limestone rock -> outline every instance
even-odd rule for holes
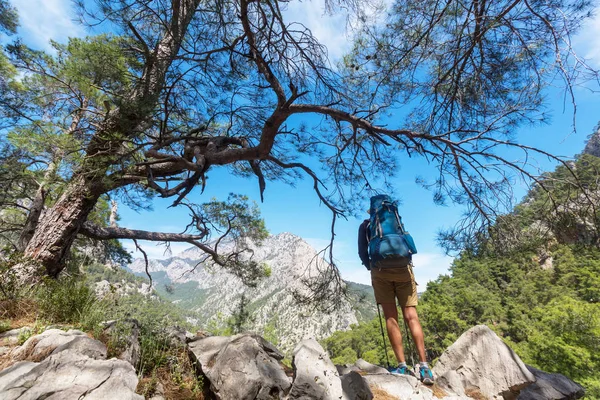
[[[547,373],[530,366],[526,366],[529,370],[536,378],[536,382],[528,386],[519,393],[518,400],[563,400],[578,399],[584,396],[585,392],[584,388],[563,375],[555,373]]]
[[[342,389],[344,394],[346,398],[356,400],[372,400],[374,396],[372,392],[367,383],[359,373],[353,371],[341,377]]]
[[[56,349],[74,340],[88,337],[82,332],[78,330],[65,331],[58,329],[49,329],[40,334],[30,337],[23,345],[16,348],[11,352],[11,358],[15,360],[21,360],[30,359],[34,361],[40,361]],[[104,353],[106,356],[106,350],[104,347]]]
[[[386,369],[382,367],[368,363],[368,362],[362,359],[358,359],[355,363],[355,366],[359,368],[361,370],[370,374],[390,374],[390,372]]]
[[[495,399],[506,399],[515,398],[519,391],[535,381],[535,377],[515,353],[490,329],[484,325],[478,325],[468,330],[452,345],[444,352],[433,369],[433,373],[439,386],[458,395],[464,395],[467,390],[476,389],[484,398]]]
[[[600,157],[600,129],[591,135],[587,142],[583,152],[585,154],[589,154],[598,157]]]
[[[72,351],[89,357],[93,359],[100,360],[106,359],[107,355],[107,349],[105,345],[99,341],[90,338],[86,336],[76,336],[74,339],[61,345],[54,349],[54,351],[50,354],[56,354],[65,351]]]
[[[275,347],[259,336],[250,334],[244,334],[231,337],[209,337],[190,342],[189,349],[199,366],[202,372],[210,382],[211,389],[216,398],[224,400],[234,399],[238,400],[265,399],[283,399],[289,391],[291,384],[282,367],[278,362],[284,357]]]
[[[196,335],[192,334],[193,333],[187,331],[183,328],[178,326],[172,326],[166,329],[167,338],[168,337],[172,346],[185,346],[185,344],[197,339]]]
[[[372,391],[383,391],[393,398],[404,399],[409,399],[415,392],[419,386],[419,381],[415,378],[411,376],[387,374],[375,374],[363,376]]]
[[[290,400],[297,399],[313,399],[330,400],[347,399],[343,392],[342,383],[335,367],[329,358],[329,356],[317,341],[313,339],[305,339],[298,344],[294,350],[293,364],[295,372],[295,376],[289,398]]]
[[[0,393],[3,393],[6,387],[10,385],[14,380],[26,374],[38,364],[33,362],[27,361],[21,361],[14,364],[10,367],[0,371]]]
[[[143,400],[142,396],[135,394],[138,379],[134,369],[131,365],[121,360],[95,360],[71,350],[66,350],[50,356],[40,363],[20,362],[0,372],[0,388],[3,400],[36,400],[40,399],[53,400],[99,400],[104,399]]]
[[[164,393],[164,388],[163,386],[159,381],[156,385],[156,387],[153,395],[147,400],[165,400]]]
[[[361,371],[356,365],[352,364],[347,364],[345,365],[336,365],[336,368],[339,376],[342,376],[350,373],[354,371],[358,372]]]
[[[31,332],[31,328],[27,327],[21,327],[23,328],[14,329],[4,332],[0,334],[0,344],[11,345],[17,344],[19,340],[19,336],[26,333]]]

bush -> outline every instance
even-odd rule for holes
[[[89,322],[91,316],[99,313],[96,308],[98,301],[93,290],[88,286],[85,281],[74,277],[68,277],[60,280],[46,279],[37,293],[37,298],[41,317],[45,318],[52,322],[59,323],[80,323],[83,321]]]
[[[10,321],[0,320],[0,333],[6,332],[7,331],[11,329]]]

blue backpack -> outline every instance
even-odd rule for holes
[[[392,259],[397,261],[396,266],[403,267],[409,265],[412,259],[412,254],[416,254],[417,250],[414,241],[408,232],[406,232],[399,215],[396,203],[387,195],[377,195],[370,198],[370,218],[368,226],[369,254],[372,265],[384,259]]]

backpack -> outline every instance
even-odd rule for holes
[[[370,217],[368,226],[369,254],[372,265],[384,259],[394,259],[398,267],[404,267],[410,264],[412,259],[412,255],[417,253],[416,247],[413,239],[405,230],[398,212],[397,205],[388,195],[377,195],[370,198]]]

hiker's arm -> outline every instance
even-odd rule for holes
[[[368,253],[368,244],[367,239],[366,224],[362,223],[359,228],[358,237],[358,253],[363,265],[370,271],[370,261]]]

